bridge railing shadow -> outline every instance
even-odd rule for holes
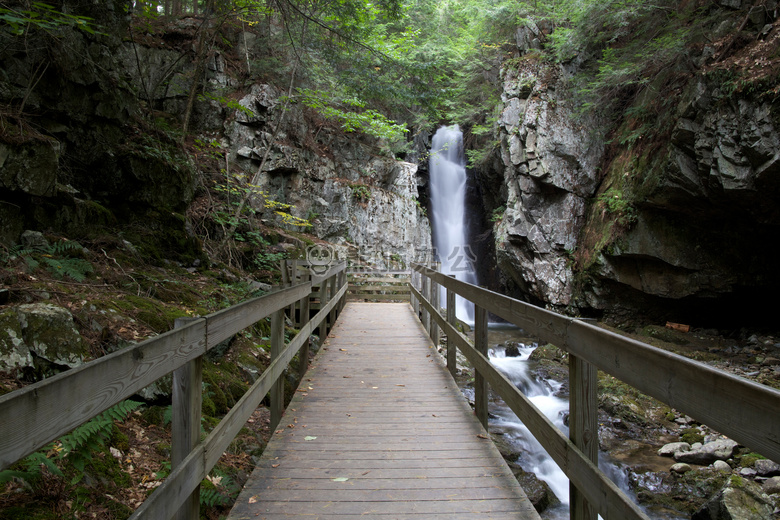
[[[780,392],[687,358],[611,332],[579,319],[565,316],[464,282],[415,263],[411,284],[412,304],[435,343],[441,330],[447,337],[447,366],[454,375],[456,348],[460,349],[475,369],[475,412],[487,429],[488,385],[498,394],[520,419],[570,479],[570,514],[572,519],[595,519],[597,514],[606,520],[649,518],[597,467],[598,429],[597,370],[601,370],[708,426],[774,461],[780,461]],[[565,350],[569,354],[570,434],[568,438],[523,395],[487,358],[487,313],[496,315],[544,341]],[[458,330],[455,309],[455,294],[475,304],[474,344]],[[447,303],[445,312],[439,304],[439,286],[446,288]]]
[[[316,329],[324,339],[344,304],[346,290],[346,263],[342,262],[309,273],[304,281],[203,317],[179,320],[173,330],[0,397],[0,470],[4,469],[169,374],[173,372],[171,473],[132,515],[131,519],[170,519],[194,520],[199,518],[199,484],[206,477],[266,395],[270,393],[272,429],[276,427],[283,411],[284,396],[283,375],[293,357],[300,352],[300,359],[308,359],[309,339]],[[271,320],[271,364],[204,440],[200,442],[203,355],[218,344],[269,316]],[[285,311],[291,306],[307,310],[292,318],[300,332],[285,345]],[[310,320],[308,310],[313,300],[320,310]],[[301,375],[309,364],[300,362]]]

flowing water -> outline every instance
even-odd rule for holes
[[[438,258],[441,263],[441,272],[452,275],[464,282],[475,284],[476,280],[473,265],[474,258],[467,240],[466,231],[465,197],[466,191],[466,172],[462,138],[462,134],[458,125],[447,127],[440,127],[433,137],[429,163],[430,179],[433,239]],[[456,314],[459,319],[468,322],[473,322],[473,305],[458,296],[456,303]],[[442,293],[440,301],[444,302]]]
[[[521,329],[511,326],[492,324],[489,333],[489,357],[494,366],[506,375],[531,401],[544,414],[562,431],[568,436],[568,427],[563,423],[569,408],[568,399],[556,396],[563,385],[555,380],[537,378],[534,374],[532,363],[528,359],[537,345],[534,338],[527,337]],[[563,520],[569,518],[569,481],[567,477],[513,412],[500,400],[490,402],[490,429],[503,432],[515,449],[521,454],[519,461],[524,470],[534,473],[539,478],[545,481],[556,496],[561,501],[560,505],[546,510],[541,516],[547,520]],[[600,453],[599,467],[622,489],[628,493],[628,481],[626,473]],[[506,357],[506,342],[518,346],[519,357]]]

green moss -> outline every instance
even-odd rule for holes
[[[113,428],[112,434],[110,440],[110,445],[123,452],[127,452],[129,449],[129,439],[115,424]]]
[[[209,395],[204,395],[202,399],[202,403],[201,412],[204,417],[213,417],[217,415],[217,411],[216,406],[214,402]]]
[[[176,318],[190,317],[182,308],[172,305],[166,304],[155,299],[143,297],[131,294],[126,294],[123,298],[113,302],[113,306],[118,310],[143,322],[156,332],[161,333],[172,329]]]
[[[690,428],[683,430],[680,437],[682,441],[691,444],[697,443],[697,442],[701,443],[704,441],[704,437],[700,431],[696,428]]]
[[[165,408],[160,406],[149,406],[141,411],[141,419],[148,424],[152,424],[160,426],[164,425]]]
[[[743,467],[752,467],[757,460],[761,460],[766,458],[764,456],[754,452],[750,452],[745,454],[741,456],[740,462]]]

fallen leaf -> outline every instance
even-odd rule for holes
[[[277,468],[281,465],[277,463],[278,464],[274,464],[270,467],[275,468]]]
[[[344,477],[340,477],[332,479],[332,481],[337,482],[344,482],[349,480],[348,478]]]
[[[395,386],[400,387],[405,387],[405,385],[403,384],[398,384]]]
[[[306,441],[311,441],[317,439],[317,437],[315,436],[307,436],[303,439]]]
[[[488,439],[489,437],[487,435],[483,434],[478,434],[477,437],[481,439]]]
[[[253,504],[257,502],[257,500],[254,496],[249,498],[248,503]]]

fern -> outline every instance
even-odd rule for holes
[[[200,504],[207,507],[225,506],[230,504],[231,500],[216,489],[201,489],[199,496]]]
[[[95,451],[103,449],[113,430],[114,421],[124,421],[131,412],[144,403],[126,400],[110,408],[43,449],[28,456],[18,464],[22,469],[0,471],[0,484],[19,479],[29,485],[40,478],[44,468],[48,469],[51,473],[60,477],[64,476],[62,471],[55,462],[66,459],[76,470],[76,474],[70,485],[75,485],[83,478],[86,465],[92,460]]]
[[[114,421],[123,421],[134,410],[143,404],[139,402],[126,400],[110,408],[77,428],[59,440],[63,458],[67,457],[70,462],[77,472],[71,484],[76,484],[82,479],[86,465],[92,460],[94,452],[101,450],[105,447],[105,441],[109,439],[113,430]]]
[[[61,240],[45,247],[27,248],[20,246],[13,247],[8,253],[1,258],[3,263],[20,258],[26,263],[28,271],[34,271],[43,263],[46,267],[56,278],[61,279],[66,276],[78,282],[83,282],[87,275],[95,271],[91,264],[85,260],[66,256],[70,252],[84,249],[78,242],[67,240]]]

